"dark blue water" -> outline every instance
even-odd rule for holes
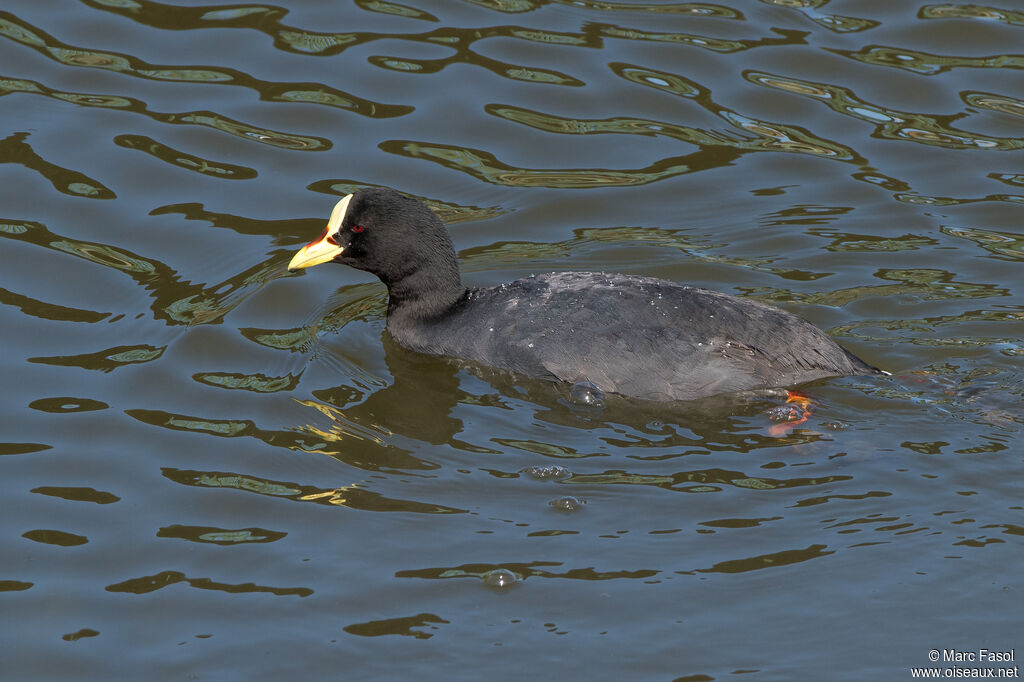
[[[1024,11],[1012,6],[803,1],[716,4],[522,0],[297,2],[285,6],[71,0],[7,3],[0,11],[0,261],[0,590],[2,679],[342,679],[911,679],[911,667],[930,666],[929,651],[1022,650],[1024,277],[1024,102],[1020,89]],[[893,377],[833,379],[802,388],[814,401],[805,422],[777,424],[782,397],[657,406],[609,398],[603,407],[574,402],[568,387],[479,374],[398,348],[384,333],[385,290],[367,274],[332,264],[289,275],[290,254],[318,234],[338,197],[364,186],[389,186],[423,199],[449,223],[467,284],[484,285],[556,269],[598,270],[662,277],[776,304],[805,317]],[[1018,662],[936,662],[944,669],[1014,668]]]

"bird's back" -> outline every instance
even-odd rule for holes
[[[522,279],[493,288],[473,289],[444,317],[388,329],[399,343],[414,350],[470,360],[490,367],[569,382],[590,381],[604,391],[653,400],[688,400],[726,392],[793,385],[831,376],[875,373],[879,372],[843,349],[813,325],[785,311],[746,299],[651,278],[605,273],[563,272]]]

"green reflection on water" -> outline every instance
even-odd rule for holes
[[[75,367],[110,372],[123,366],[148,362],[160,358],[167,346],[156,347],[144,344],[130,346],[123,345],[91,353],[72,355],[27,358],[28,362],[50,365]]]
[[[824,249],[829,251],[843,252],[885,251],[889,252],[911,250],[934,246],[940,243],[936,239],[925,235],[909,234],[892,237],[864,234],[841,232],[833,228],[820,228],[812,227],[807,230],[807,234],[832,240]]]
[[[105,589],[109,592],[122,592],[136,594],[147,594],[177,583],[183,582],[196,589],[212,590],[236,594],[267,593],[279,596],[293,596],[306,597],[313,594],[313,590],[305,587],[292,587],[288,588],[261,586],[253,583],[233,584],[214,581],[208,578],[189,578],[184,573],[177,571],[164,571],[158,574],[131,579],[116,584],[108,585]]]
[[[1019,99],[1004,95],[972,91],[963,91],[960,97],[970,106],[1022,118],[1024,118],[1024,100]]]
[[[771,31],[779,35],[779,37],[769,37],[753,40],[736,40],[720,39],[698,34],[658,32],[625,28],[609,24],[595,24],[593,26],[601,36],[610,38],[685,45],[700,48],[719,53],[735,53],[759,47],[805,44],[806,32],[772,27]]]
[[[546,567],[559,567],[564,565],[560,562],[540,561],[531,562],[504,562],[500,564],[478,563],[447,567],[436,567],[395,571],[395,577],[402,578],[436,579],[469,578],[481,579],[492,571],[500,569],[511,571],[524,579],[531,577],[589,580],[644,579],[657,575],[661,571],[649,569],[629,570],[598,570],[592,567],[569,569],[559,572],[546,570]]]
[[[298,502],[305,502],[370,511],[389,512],[404,512],[428,514],[461,514],[467,511],[450,507],[407,500],[389,498],[356,484],[328,489],[288,482],[277,481],[234,473],[224,472],[186,470],[171,468],[162,468],[163,475],[173,481],[183,485],[202,488],[225,488],[282,498],[288,498]]]
[[[331,56],[349,47],[383,39],[398,40],[448,46],[456,51],[451,57],[435,60],[422,60],[391,56],[370,58],[370,63],[383,68],[412,73],[436,73],[452,63],[474,64],[508,79],[530,82],[578,86],[583,82],[568,75],[539,67],[510,64],[484,56],[470,49],[475,41],[495,37],[505,37],[557,45],[594,47],[600,45],[594,34],[549,32],[541,29],[510,26],[465,29],[446,27],[419,34],[392,34],[310,31],[285,25],[280,21],[288,10],[271,7],[247,8],[258,11],[247,12],[180,7],[142,0],[129,8],[85,0],[97,8],[115,12],[146,25],[172,30],[211,28],[240,28],[258,30],[272,37],[276,48],[308,55]],[[135,75],[163,80],[174,79],[192,82],[211,82],[223,80],[258,89],[265,99],[278,99],[267,92],[279,88],[284,84],[266,83],[234,70],[210,67],[174,68],[145,65],[132,71]],[[311,92],[325,91],[335,94],[336,98],[327,98],[300,96],[300,100],[343,107],[373,117],[399,116],[411,112],[413,107],[401,105],[385,105],[354,97],[318,84],[307,89]],[[418,9],[379,0],[363,0],[356,5],[368,11],[436,21],[436,17]],[[22,36],[20,42],[38,47],[53,46],[57,41],[26,26],[14,24],[6,30],[9,37]],[[138,59],[91,51],[86,61],[100,61],[111,68],[131,69],[130,63]],[[116,68],[111,63],[115,57],[122,57],[129,62]]]
[[[772,479],[762,477],[751,477],[741,472],[718,469],[704,469],[666,474],[640,474],[617,470],[591,474],[574,474],[564,482],[575,485],[584,484],[616,485],[620,484],[652,486],[668,490],[683,492],[717,492],[722,489],[717,486],[729,486],[757,490],[768,490],[826,485],[843,481],[852,480],[852,476],[838,475],[810,478]]]
[[[110,317],[113,313],[107,312],[102,313],[94,311],[68,307],[45,302],[7,290],[0,286],[0,303],[17,307],[25,314],[44,319],[60,321],[95,323]]]
[[[170,164],[211,177],[227,179],[250,179],[257,176],[257,170],[248,167],[213,161],[176,150],[149,137],[141,135],[122,134],[113,138],[114,143],[122,147],[139,150]]]
[[[157,410],[131,409],[125,411],[128,415],[145,423],[179,431],[187,431],[227,437],[234,437],[246,435],[253,435],[256,430],[255,424],[250,420],[229,420],[207,419],[169,413]]]
[[[390,15],[436,22],[439,21],[437,17],[425,11],[409,6],[383,0],[355,0],[357,6],[365,10]]]
[[[105,51],[68,46],[37,28],[30,25],[8,12],[0,11],[0,35],[32,48],[62,64],[72,66],[102,69],[151,80],[200,84],[215,84],[247,87],[260,93],[261,99],[276,101],[279,91],[314,90],[330,94],[335,97],[322,100],[304,100],[314,103],[339,107],[365,116],[378,117],[400,116],[412,112],[412,107],[401,105],[385,105],[342,92],[321,83],[287,83],[263,81],[236,69],[208,66],[173,66],[149,64],[136,57]],[[133,10],[130,16],[137,17],[138,13]]]
[[[680,75],[621,62],[609,64],[613,72],[628,81],[692,100],[730,125],[735,131],[709,131],[655,120],[621,117],[602,119],[575,119],[558,116],[511,105],[489,104],[484,109],[492,115],[548,132],[575,135],[606,134],[626,134],[667,137],[698,146],[701,151],[688,156],[667,158],[644,169],[613,171],[601,169],[565,169],[545,171],[512,167],[499,161],[493,154],[479,150],[396,140],[381,143],[381,148],[392,153],[431,160],[451,168],[464,171],[488,182],[521,186],[570,187],[574,188],[644,184],[682,174],[733,163],[741,152],[770,151],[804,154],[863,165],[867,162],[852,149],[837,142],[823,138],[797,126],[760,120],[729,109],[714,102],[709,89]]]
[[[372,637],[388,635],[394,635],[411,636],[418,639],[428,639],[432,637],[431,633],[418,631],[413,628],[425,627],[436,630],[432,623],[445,624],[451,622],[429,613],[421,613],[414,616],[383,619],[351,624],[341,628],[346,632],[350,634],[367,637]]]
[[[721,264],[770,273],[786,279],[810,281],[827,277],[830,273],[776,267],[772,265],[773,259],[765,257],[759,258],[732,257],[714,253],[726,245],[689,235],[685,230],[654,227],[624,227],[580,228],[574,230],[572,239],[555,242],[505,241],[463,250],[459,254],[463,272],[488,271],[501,266],[518,266],[527,262],[538,270],[562,268],[567,260],[578,260],[585,257],[589,251],[608,245],[624,246],[633,245],[676,250],[695,262]]]
[[[777,516],[772,517],[752,518],[731,518],[700,522],[700,525],[718,528],[729,528],[733,529],[757,527],[764,523],[783,519],[785,517]]]
[[[752,83],[816,100],[838,113],[876,125],[874,136],[885,139],[913,142],[952,149],[971,149],[1014,150],[1024,147],[1024,138],[1005,138],[965,132],[950,127],[956,116],[936,116],[890,109],[858,98],[849,88],[749,70],[743,76]]]
[[[995,338],[976,335],[969,338],[952,336],[941,328],[977,322],[989,323],[994,322],[1005,323],[1024,322],[1024,306],[993,306],[993,309],[982,309],[968,310],[954,315],[940,315],[917,318],[879,319],[858,321],[836,326],[830,329],[829,334],[853,337],[871,341],[878,337],[860,330],[911,331],[914,335],[905,337],[904,341],[917,345],[934,346],[978,346],[1007,345],[1012,347],[1020,343],[1020,338],[1011,336]],[[925,334],[941,334],[940,338],[931,338]]]
[[[239,332],[246,338],[256,343],[270,348],[300,352],[305,352],[309,350],[315,340],[315,330],[303,327],[298,329],[284,330],[274,330],[250,328],[240,328]]]
[[[0,456],[7,455],[13,455],[28,454],[48,450],[54,447],[50,445],[37,443],[22,443],[0,442]]]
[[[286,251],[276,254],[220,283],[206,286],[183,281],[173,269],[159,261],[143,257],[113,246],[71,239],[54,234],[41,224],[26,222],[19,223],[9,222],[21,229],[0,230],[0,237],[7,237],[82,258],[93,263],[118,270],[129,275],[147,290],[154,299],[153,308],[155,315],[169,324],[210,324],[222,321],[224,316],[262,286],[267,281],[286,274],[284,265],[289,255]],[[166,207],[152,213],[172,212]],[[239,219],[239,223],[244,224],[245,219]]]
[[[675,157],[664,159],[645,168],[625,170],[595,169],[530,169],[511,166],[500,161],[490,152],[455,146],[405,140],[388,140],[377,145],[385,152],[407,157],[429,160],[451,169],[461,171],[487,183],[523,187],[542,187],[582,189],[640,185],[696,171],[729,164],[736,157],[735,153],[702,150],[683,157]]]
[[[87,543],[88,539],[84,536],[79,535],[57,530],[38,529],[23,533],[22,537],[36,542],[67,547],[82,545]]]
[[[508,105],[489,104],[484,109],[492,115],[548,132],[575,135],[608,134],[624,134],[668,137],[705,148],[718,146],[747,151],[775,151],[804,154],[845,161],[860,160],[853,150],[838,143],[820,138],[796,126],[765,122],[735,113],[716,106],[712,110],[731,125],[745,133],[756,135],[756,139],[742,139],[732,132],[710,131],[655,120],[620,117],[601,119],[570,119]]]
[[[87,176],[80,172],[59,166],[44,159],[25,141],[30,135],[26,132],[13,133],[0,141],[0,163],[15,163],[35,171],[49,180],[58,191],[68,195],[99,199],[116,199],[116,194],[98,181]],[[0,80],[0,95],[6,94],[5,81]]]
[[[579,458],[599,456],[607,456],[607,453],[581,453],[570,447],[530,440],[506,438],[492,438],[492,442],[505,447],[555,458]]]
[[[422,201],[447,224],[453,224],[462,222],[483,220],[508,214],[511,210],[496,206],[488,206],[462,205],[416,194],[411,192],[402,192]],[[311,191],[340,196],[354,193],[361,189],[369,187],[385,187],[382,185],[354,180],[332,179],[324,179],[310,184],[307,188]]]
[[[330,456],[356,468],[371,471],[403,472],[432,470],[438,468],[437,464],[414,457],[407,451],[384,440],[393,435],[388,429],[379,426],[374,415],[358,407],[343,411],[332,405],[311,401],[297,401],[327,417],[327,426],[321,426],[316,423],[295,426],[280,430],[260,429],[252,420],[237,420],[179,414],[164,411],[134,408],[125,410],[125,414],[144,423],[173,431],[228,438],[249,437],[255,438],[270,446],[300,453],[313,453]],[[383,504],[379,494],[366,491],[360,491],[347,497],[379,506]],[[317,496],[324,491],[311,489]],[[387,393],[382,393],[382,400],[388,399]]]
[[[787,550],[740,559],[724,561],[705,569],[695,569],[699,573],[739,573],[768,568],[784,566],[834,554],[835,550],[826,551],[827,545],[816,544],[803,549]]]
[[[1004,194],[990,194],[983,197],[973,198],[961,198],[923,195],[918,193],[898,193],[893,196],[897,201],[919,205],[942,206],[952,206],[989,201],[1016,203],[1024,203],[1024,196]]]
[[[241,19],[255,15],[265,15],[282,13],[282,9],[260,6],[239,6],[223,9],[207,10],[202,7],[194,8],[202,11],[200,18],[205,21],[212,21],[220,23],[225,22],[233,22],[234,20]]]
[[[531,0],[522,0],[533,8],[537,8],[550,2],[594,11],[613,12],[634,12],[651,13],[657,15],[680,15],[694,17],[725,19],[745,19],[744,15],[737,10],[718,4],[694,2],[670,2],[662,3],[640,2],[617,2],[610,0]],[[501,4],[503,0],[482,0],[476,4],[488,5]]]
[[[258,528],[248,528],[236,530],[230,530],[216,527],[183,525],[177,524],[161,528],[157,533],[158,537],[176,538],[201,543],[208,543],[229,546],[250,543],[266,543],[273,542],[285,537],[288,533]]]
[[[829,51],[868,64],[895,68],[928,76],[941,74],[955,68],[1010,68],[1017,69],[1024,68],[1024,55],[997,55],[986,57],[966,57],[937,55],[905,48],[881,46],[867,46],[858,51],[824,48]]]
[[[35,583],[15,580],[0,580],[0,592],[11,592],[29,590]]]
[[[897,283],[891,284],[853,287],[831,291],[803,293],[765,287],[737,287],[741,292],[766,302],[779,303],[797,302],[806,305],[822,305],[841,307],[865,298],[876,297],[911,296],[926,300],[978,299],[982,298],[1010,296],[1010,289],[998,285],[957,281],[955,274],[941,270],[924,268],[912,269],[886,269],[875,271],[876,278]]]
[[[103,505],[118,502],[121,498],[109,492],[103,491],[99,491],[90,487],[82,487],[74,486],[70,487],[52,486],[41,486],[31,489],[30,492],[59,498],[71,501],[79,501],[90,502]]]
[[[50,413],[61,414],[101,410],[109,408],[108,404],[103,402],[86,398],[64,397],[48,398],[38,399],[28,403],[30,408]]]
[[[193,374],[193,379],[198,382],[209,385],[228,389],[252,391],[259,393],[269,393],[293,390],[298,384],[300,376],[287,375],[279,377],[271,377],[261,374],[246,374],[219,372],[205,372]]]
[[[163,123],[196,125],[217,130],[248,140],[284,149],[315,151],[330,149],[332,145],[326,138],[310,137],[274,131],[244,123],[210,111],[197,111],[178,113],[164,113],[149,111],[146,104],[134,98],[75,93],[66,93],[53,90],[36,82],[20,79],[0,78],[0,96],[19,92],[43,95],[82,106],[121,109],[125,109]],[[103,198],[101,189],[99,195],[91,195]]]
[[[998,21],[1013,26],[1024,26],[1024,13],[995,7],[971,4],[940,4],[938,5],[925,5],[919,10],[918,17],[922,19],[970,19],[984,21]]]
[[[826,29],[838,33],[847,33],[868,30],[879,26],[880,22],[873,20],[825,13],[820,11],[830,0],[760,0],[766,4],[787,7],[800,12],[803,16]]]
[[[1004,232],[979,228],[941,226],[940,231],[951,236],[971,241],[997,258],[1004,260],[1010,260],[1019,261],[1024,260],[1024,235],[1018,232]]]

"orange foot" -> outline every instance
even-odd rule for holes
[[[787,391],[786,405],[779,406],[771,409],[768,413],[769,420],[775,423],[767,429],[770,436],[777,437],[784,436],[794,429],[797,425],[807,421],[812,412],[813,402],[807,395],[794,391]]]

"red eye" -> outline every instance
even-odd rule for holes
[[[366,228],[362,225],[358,225],[358,224],[352,226],[351,231],[354,233],[359,233],[363,232]]]

